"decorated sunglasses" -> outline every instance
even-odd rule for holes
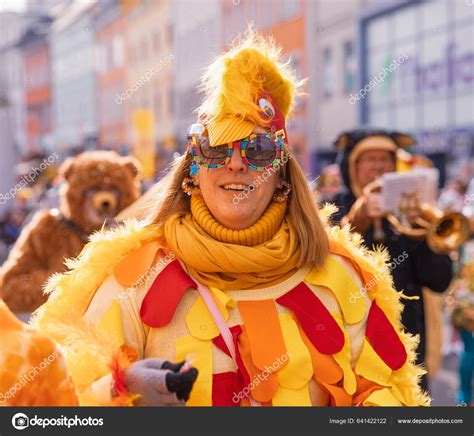
[[[284,138],[280,136],[270,133],[252,133],[248,137],[226,144],[211,147],[206,129],[202,124],[196,123],[190,127],[188,135],[188,143],[193,160],[199,165],[206,168],[217,168],[225,166],[231,159],[235,146],[238,145],[240,150],[240,154],[245,165],[252,169],[259,171],[264,171],[274,166],[278,166],[284,154]]]

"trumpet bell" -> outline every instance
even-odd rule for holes
[[[426,239],[427,243],[431,250],[437,253],[448,253],[459,249],[468,239],[470,231],[468,219],[462,214],[455,212],[447,212],[442,216],[434,220],[427,231]]]
[[[450,211],[444,212],[432,206],[424,204],[417,204],[416,209],[420,214],[420,217],[415,220],[415,226],[404,224],[395,214],[388,212],[385,217],[389,222],[399,233],[403,234],[412,239],[421,240],[425,239],[428,245],[433,252],[440,254],[447,254],[458,249],[469,239],[470,231],[469,221],[463,214]],[[383,184],[381,180],[376,180],[365,187],[363,193],[366,197],[372,193],[378,191],[383,190]]]

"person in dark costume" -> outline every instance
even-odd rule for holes
[[[414,240],[396,231],[384,217],[381,208],[381,193],[373,193],[364,196],[363,190],[366,186],[385,173],[402,170],[411,165],[416,164],[415,160],[422,158],[409,155],[408,162],[406,149],[415,144],[415,139],[407,134],[379,129],[360,129],[341,133],[334,143],[340,151],[340,160],[341,172],[345,187],[333,198],[338,211],[332,218],[338,224],[349,224],[354,230],[362,235],[367,246],[372,247],[382,245],[386,247],[395,266],[391,271],[393,276],[395,288],[410,297],[418,297],[418,299],[403,300],[405,306],[402,316],[402,323],[408,332],[419,335],[420,339],[417,351],[418,357],[417,363],[424,364],[426,348],[425,319],[422,288],[426,287],[435,292],[442,293],[448,288],[452,278],[452,262],[449,256],[435,253],[431,250],[425,240]],[[421,383],[423,389],[428,390],[427,377],[423,376]]]

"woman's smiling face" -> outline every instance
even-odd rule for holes
[[[223,167],[212,169],[200,168],[197,177],[197,183],[204,199],[211,213],[218,222],[226,227],[237,230],[244,229],[251,226],[261,217],[271,200],[278,183],[279,171],[271,171],[266,178],[260,177],[264,172],[248,168],[244,163],[240,154],[234,150],[230,162]],[[252,133],[266,133],[265,128],[257,126]]]

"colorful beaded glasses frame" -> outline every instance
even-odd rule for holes
[[[284,131],[272,133],[253,133],[245,138],[226,144],[215,146],[210,145],[206,128],[203,124],[195,123],[188,129],[188,146],[194,162],[200,166],[213,169],[222,167],[229,163],[236,145],[239,147],[241,156],[245,165],[254,170],[261,171],[265,171],[273,167],[278,167],[284,155]]]

